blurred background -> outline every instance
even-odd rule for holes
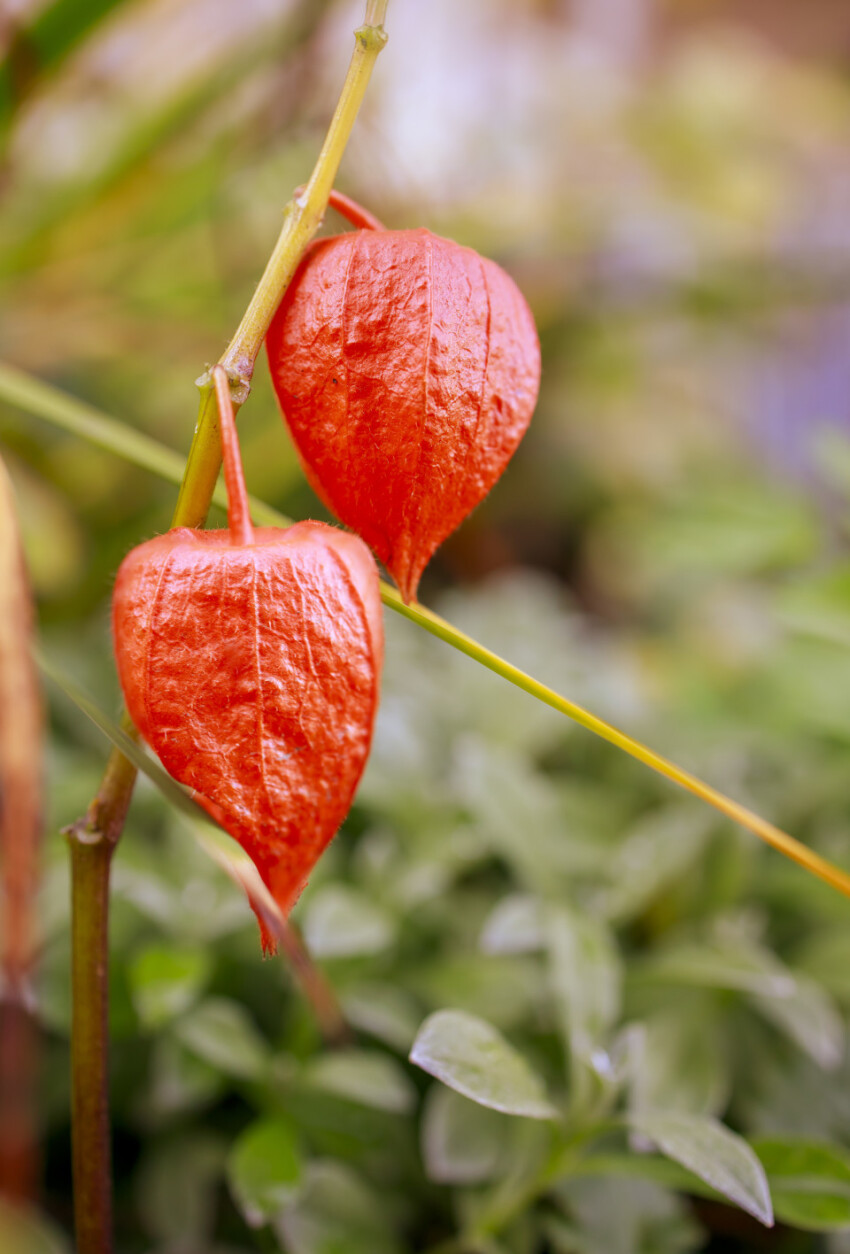
[[[426,571],[421,598],[496,650],[850,867],[850,4],[834,0],[389,0],[388,36],[337,184],[393,227],[423,225],[490,255],[511,273],[533,306],[544,354],[538,413],[507,474]],[[850,915],[847,903],[756,842],[405,622],[392,621],[376,749],[354,811],[294,915],[359,1034],[337,1066],[282,964],[261,963],[252,914],[147,785],[141,785],[115,869],[113,1034],[119,1251],[189,1254],[266,1249],[315,1254],[435,1250],[526,1151],[515,1121],[493,1116],[474,1151],[455,1142],[477,1108],[452,1110],[404,1060],[416,1026],[429,1010],[456,1005],[493,1021],[567,1094],[585,1066],[613,1100],[715,1114],[746,1135],[802,1137],[848,1152],[850,1097],[844,1026],[850,1005]],[[231,336],[278,232],[284,202],[310,172],[363,15],[356,0],[0,0],[0,356],[184,453],[195,425],[196,378]],[[111,578],[127,549],[169,525],[174,489],[0,400],[0,445],[15,483],[45,650],[113,715],[119,707],[107,629]],[[499,1254],[675,1254],[701,1250],[845,1254],[850,1248],[850,1201],[816,1232],[791,1209],[770,1234],[730,1208],[675,1193],[661,1183],[599,1175],[536,1193],[492,1238]],[[86,809],[107,749],[72,706],[52,696],[39,1010],[45,1033],[43,1100],[44,1206],[56,1250],[70,1228],[67,1061],[67,870],[58,828]],[[294,517],[327,517],[303,480],[261,364],[240,424],[249,489]],[[232,1187],[234,1148],[254,1120],[289,1118],[300,1183],[260,1230]],[[591,938],[568,972],[540,912],[552,908]],[[604,988],[580,1041],[572,1030],[582,989]]]

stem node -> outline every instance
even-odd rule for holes
[[[122,831],[136,776],[135,767],[117,750],[113,751],[99,790],[86,815],[65,830],[71,850],[73,1023],[72,1028],[72,1149],[78,1254],[112,1254],[112,1208],[108,1090],[108,893],[111,856]],[[341,159],[369,81],[374,61],[387,39],[382,26],[388,0],[367,0],[365,25],[356,32],[355,49],[329,130],[304,196],[288,202],[281,233],[243,319],[218,365],[226,370],[234,413],[249,396],[254,365],[273,315],[310,240],[320,224]],[[200,527],[206,519],[222,460],[213,366],[196,381],[201,393],[199,415],[171,526]],[[125,730],[136,733],[127,721]]]
[[[373,53],[377,55],[387,43],[388,36],[382,25],[364,25],[354,30],[355,38],[364,51]]]

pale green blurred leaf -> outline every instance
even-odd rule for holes
[[[423,1158],[428,1176],[434,1183],[461,1185],[477,1184],[493,1179],[505,1161],[511,1145],[511,1123],[507,1116],[486,1106],[470,1101],[444,1085],[433,1085],[427,1095],[423,1114],[421,1138]]]
[[[480,1104],[505,1113],[536,1119],[556,1118],[557,1113],[547,1098],[544,1083],[527,1062],[491,1024],[464,1012],[445,1010],[432,1014],[422,1025],[410,1053],[410,1061],[461,1094]]]
[[[693,985],[703,987],[733,990],[769,997],[784,998],[793,996],[795,989],[794,976],[776,960],[765,963],[762,953],[754,953],[752,949],[723,947],[708,943],[704,945],[682,944],[660,949],[636,969],[638,979],[654,983]]]
[[[181,1045],[171,1037],[165,1036],[156,1041],[151,1062],[150,1083],[144,1097],[143,1117],[156,1123],[195,1111],[214,1101],[225,1087],[226,1077],[222,1072]]]
[[[224,1161],[224,1146],[216,1136],[198,1131],[155,1143],[141,1168],[137,1184],[137,1201],[144,1228],[152,1236],[162,1241],[207,1246],[213,1230],[216,1204],[216,1192]]]
[[[605,923],[589,915],[550,906],[546,915],[546,932],[549,956],[550,983],[559,1014],[562,1033],[570,1051],[577,1057],[588,1060],[595,1048],[604,1044],[607,1034],[616,1022],[620,1009],[621,965],[614,939]]]
[[[321,887],[310,899],[302,923],[305,940],[310,951],[317,958],[339,958],[378,953],[391,945],[395,937],[395,923],[389,914],[366,896],[347,886],[334,884]]]
[[[268,1117],[251,1123],[235,1141],[228,1156],[227,1171],[230,1186],[239,1207],[249,1224],[256,1227],[277,1216],[295,1197],[302,1178],[302,1163],[292,1122],[282,1117]]]
[[[795,973],[794,977],[795,987],[791,996],[781,998],[756,996],[753,1001],[762,1014],[777,1026],[818,1064],[826,1070],[835,1071],[844,1056],[846,1036],[843,1019],[829,995],[812,980]]]
[[[481,933],[479,943],[482,952],[489,954],[521,953],[536,952],[545,947],[544,912],[539,901],[534,897],[523,894],[512,894],[499,901],[487,918]]]
[[[287,1254],[401,1254],[402,1248],[388,1212],[387,1198],[370,1189],[358,1175],[343,1164],[330,1161],[315,1161],[307,1168],[303,1185],[298,1197],[275,1224]]]
[[[634,1130],[652,1142],[666,1155],[696,1174],[713,1188],[766,1225],[771,1227],[773,1218],[769,1187],[759,1159],[745,1141],[714,1119],[690,1114],[661,1111],[642,1111],[629,1114],[629,1123]]]
[[[706,809],[698,809],[692,806],[670,806],[663,810],[653,812],[633,827],[611,853],[606,868],[609,886],[601,890],[593,903],[607,918],[620,922],[633,918],[649,906],[656,897],[690,870],[705,847],[715,821],[714,816]]]
[[[700,492],[690,491],[671,502],[666,515],[655,515],[638,528],[630,538],[642,560],[667,576],[676,575],[693,578],[693,574],[744,574],[779,568],[804,561],[812,552],[816,535],[813,515],[809,502],[764,482],[745,481],[739,484],[703,485]]]
[[[794,968],[796,972],[805,974],[834,995],[842,1004],[850,1003],[850,930],[838,926],[833,930],[826,930],[809,937],[794,956]]]
[[[372,1035],[394,1049],[407,1054],[414,1039],[421,1019],[421,1013],[413,999],[402,990],[387,984],[357,985],[343,993],[342,1001],[346,1017],[353,1026]]]
[[[721,1115],[728,1098],[730,1085],[730,1066],[727,1048],[721,1033],[722,1017],[714,1002],[688,998],[681,1007],[666,1006],[637,1025],[639,1046],[635,1052],[631,1090],[632,1109],[661,1109],[696,1114]]]
[[[402,1067],[391,1057],[383,1053],[358,1049],[349,1049],[326,1054],[316,1059],[304,1073],[304,1078],[311,1086],[363,1105],[395,1114],[410,1113],[416,1104],[416,1090]]]
[[[429,1003],[468,1010],[505,1030],[516,1027],[524,1027],[539,1005],[546,1000],[548,991],[542,966],[538,960],[526,955],[496,955],[468,954],[456,951],[410,973],[410,983],[416,993]]]
[[[699,1230],[689,1215],[686,1205],[652,1180],[637,1178],[590,1178],[565,1182],[558,1190],[558,1198],[567,1204],[566,1208],[573,1221],[573,1239],[570,1245],[567,1231],[561,1230],[562,1245],[556,1244],[554,1249],[572,1254],[673,1254],[689,1254],[701,1246]]]
[[[195,1006],[188,1015],[174,1024],[173,1031],[177,1040],[204,1061],[237,1079],[254,1080],[262,1078],[267,1068],[270,1057],[268,1047],[245,1010],[237,1002],[221,998],[211,998]]]
[[[153,945],[145,948],[135,955],[129,969],[129,976],[134,1005],[142,1023],[149,1028],[156,1028],[181,1014],[190,1007],[201,993],[210,975],[211,965],[209,954],[200,948]]]

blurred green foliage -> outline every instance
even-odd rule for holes
[[[328,1048],[284,961],[262,962],[252,912],[149,782],[141,780],[114,871],[111,1029],[119,1252],[232,1254],[257,1248],[296,1254],[686,1254],[700,1249],[842,1254],[850,1248],[850,915],[844,899],[407,622],[391,621],[376,746],[354,809],[293,915],[353,1029],[343,1049]],[[390,40],[344,172],[345,185],[393,225],[421,222],[494,254],[514,272],[536,309],[544,351],[544,386],[537,418],[507,477],[433,563],[422,598],[496,651],[664,752],[849,867],[850,452],[840,371],[849,243],[838,229],[850,136],[850,94],[840,74],[710,27],[635,64],[584,44],[555,5],[512,4],[512,65],[504,66],[502,7],[393,4]],[[361,6],[323,3],[47,5],[8,33],[1,80],[3,356],[182,452],[189,446],[196,402],[192,382],[234,329],[275,233],[282,203],[309,170]],[[167,525],[174,489],[10,405],[0,405],[0,441],[16,483],[46,654],[113,715],[119,706],[106,624],[110,578],[128,547]],[[38,1011],[44,1030],[45,1228],[0,1237],[16,1251],[59,1250],[71,1223],[68,1145],[68,871],[58,828],[83,812],[99,780],[106,740],[53,688]],[[250,489],[297,518],[322,512],[303,482],[261,370],[240,424]],[[763,382],[774,377],[791,400],[782,431]],[[762,1162],[779,1226],[765,1231],[766,1200]],[[425,119],[455,119],[438,144]]]

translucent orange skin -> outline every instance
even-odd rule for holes
[[[406,602],[415,599],[420,576],[436,548],[480,502],[500,476],[528,426],[536,402],[540,375],[540,346],[531,314],[514,281],[496,264],[451,241],[420,230],[360,230],[321,240],[309,249],[272,322],[266,341],[271,373],[279,403],[310,482],[330,509],[370,545],[394,578]]]
[[[198,799],[247,851],[283,912],[289,912],[314,865],[346,815],[368,756],[378,697],[383,641],[377,569],[369,552],[358,538],[317,522],[302,522],[286,530],[257,528],[251,545],[234,545],[228,531],[174,530],[134,548],[119,568],[113,598],[113,632],[119,675],[130,715],[140,732],[172,776],[195,790]],[[273,950],[276,942],[261,925],[265,950]]]

